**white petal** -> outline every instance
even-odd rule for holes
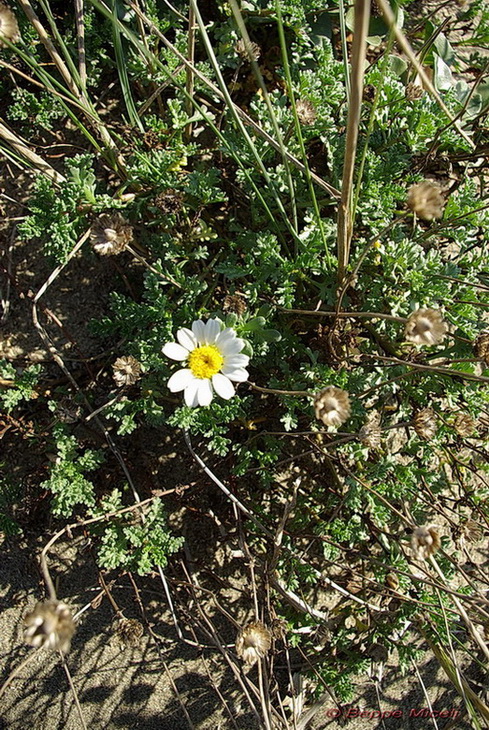
[[[195,336],[192,331],[187,328],[182,328],[177,331],[177,338],[179,343],[185,348],[190,351],[191,351],[197,347],[197,340]]]
[[[205,344],[205,324],[202,320],[198,320],[193,322],[192,327],[192,331],[196,339],[199,344]]]
[[[215,319],[209,319],[205,326],[205,338],[206,344],[215,344],[216,339],[220,332],[220,323]]]
[[[232,368],[245,367],[249,364],[249,356],[242,354],[236,354],[234,355],[226,356],[224,359],[224,367],[228,368]]]
[[[185,389],[195,378],[195,377],[190,369],[180,369],[174,373],[168,381],[167,385],[171,392],[177,392]]]
[[[244,341],[239,338],[235,337],[231,339],[228,339],[221,343],[219,343],[218,348],[223,356],[235,355],[239,353],[245,345]]]
[[[211,383],[209,379],[201,379],[199,383],[198,392],[198,402],[200,406],[208,406],[211,402],[213,397],[213,393]]]
[[[234,387],[230,380],[225,376],[219,373],[212,376],[212,384],[217,394],[222,398],[226,400],[230,399],[235,393]]]
[[[162,349],[163,354],[172,359],[177,361],[181,361],[186,359],[189,355],[189,351],[180,345],[174,342],[172,342],[164,345]]]
[[[198,404],[198,392],[200,384],[200,379],[194,379],[185,389],[184,393],[184,397],[186,405],[190,407],[196,407]]]
[[[238,382],[243,382],[247,380],[249,376],[247,370],[240,368],[232,368],[222,367],[221,371],[226,377],[233,381]]]
[[[223,329],[219,334],[216,340],[215,344],[219,347],[221,343],[223,343],[228,340],[236,338],[236,333],[233,329],[228,327]]]

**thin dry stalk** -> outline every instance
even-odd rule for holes
[[[75,704],[78,714],[82,730],[87,730],[87,726],[85,722],[77,691],[74,685],[70,670],[67,664],[65,655],[64,655],[63,651],[59,650],[60,659],[67,677],[73,696]]]
[[[53,168],[42,158],[30,149],[24,141],[16,135],[0,120],[0,135],[14,150],[19,155],[26,160],[47,177],[57,184],[65,181],[65,177]]]
[[[255,696],[259,697],[259,693],[256,687],[251,683],[249,679],[242,674],[231,659],[227,647],[223,645],[210,619],[202,607],[195,592],[195,587],[200,588],[198,580],[194,575],[190,575],[185,565],[184,569],[187,576],[198,612],[203,624],[200,624],[200,628],[210,639],[219,650],[225,659],[245,695],[251,710],[255,716],[259,723],[261,723],[260,715],[251,696],[248,688],[253,689]]]
[[[87,75],[86,64],[85,41],[84,3],[84,0],[75,0],[75,9],[77,32],[78,60],[80,80],[83,90],[86,91]]]
[[[2,290],[1,295],[2,314],[0,320],[0,326],[4,325],[8,317],[10,308],[10,294],[12,271],[12,253],[14,245],[14,242],[17,230],[16,226],[13,226],[5,253],[6,261],[6,267],[5,294]]]
[[[192,115],[193,107],[192,100],[194,92],[194,75],[192,69],[195,59],[195,33],[196,29],[195,16],[195,11],[193,6],[190,2],[189,8],[188,29],[187,52],[189,64],[186,68],[186,89],[188,96],[185,101],[186,112],[189,117]],[[190,140],[192,132],[192,123],[189,122],[186,126],[184,132],[187,140]]]
[[[458,610],[460,616],[464,622],[472,638],[479,647],[488,662],[489,662],[489,650],[481,635],[477,630],[458,598],[452,593],[451,596],[454,604]],[[444,585],[443,587],[447,586],[447,581],[440,567],[434,557],[430,556],[429,560],[435,571]]]
[[[352,49],[352,70],[346,136],[346,141],[340,204],[338,212],[338,235],[337,239],[338,257],[338,283],[342,284],[348,264],[351,240],[353,229],[352,210],[353,178],[363,92],[363,87],[368,29],[370,14],[370,0],[356,0],[355,7],[354,31]]]
[[[122,175],[124,169],[124,162],[117,148],[108,131],[98,117],[94,118],[93,109],[91,104],[84,91],[80,90],[78,86],[57,50],[52,41],[28,0],[18,0],[27,17],[33,26],[46,50],[50,56],[73,96],[80,101],[87,117],[99,134],[102,141],[108,149],[113,151],[115,160]]]
[[[28,19],[37,33],[41,41],[72,94],[77,98],[81,98],[81,94],[79,89],[68,69],[34,10],[32,6],[28,0],[19,0],[19,3]]]

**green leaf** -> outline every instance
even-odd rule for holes
[[[435,54],[434,57],[434,86],[438,91],[449,90],[454,84],[452,73],[449,67],[441,57]]]

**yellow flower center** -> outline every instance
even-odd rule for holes
[[[208,379],[220,371],[224,359],[215,345],[205,345],[195,349],[190,353],[188,363],[193,375],[197,378],[204,379]]]

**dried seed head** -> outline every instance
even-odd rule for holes
[[[316,418],[321,421],[327,426],[334,426],[339,427],[350,417],[351,409],[348,392],[333,386],[328,386],[316,394],[314,400],[314,406]]]
[[[43,602],[39,602],[32,611],[28,613],[24,619],[24,636],[26,643],[37,648],[42,647],[59,650],[65,652],[69,651],[71,640],[75,630],[75,626],[71,612],[67,605],[54,599]]]
[[[225,312],[229,311],[241,317],[247,310],[247,305],[246,300],[243,296],[236,294],[232,295],[226,295],[223,302],[223,309]]]
[[[405,89],[405,98],[410,101],[416,100],[420,98],[424,95],[424,89],[420,86],[409,81]]]
[[[425,560],[427,558],[437,552],[441,545],[440,537],[436,528],[432,526],[419,526],[414,529],[411,538],[411,545],[413,553],[416,558]]]
[[[447,326],[440,311],[428,308],[415,310],[409,317],[406,324],[404,336],[406,340],[417,345],[436,345],[442,342],[447,331]]]
[[[164,214],[177,214],[182,208],[184,197],[182,192],[172,188],[169,188],[157,194],[153,200],[153,204]]]
[[[113,377],[118,387],[128,386],[132,385],[140,378],[141,372],[141,365],[133,356],[125,356],[117,359],[113,365]]]
[[[477,542],[481,540],[484,535],[484,531],[480,524],[474,520],[469,517],[466,521],[461,524],[461,530],[464,537],[470,542]]]
[[[428,440],[432,439],[435,435],[437,430],[436,416],[434,410],[428,407],[419,411],[415,416],[412,423],[415,431],[419,437]]]
[[[236,42],[235,48],[236,52],[243,60],[248,61],[252,60],[256,61],[260,58],[261,54],[261,49],[259,45],[253,42],[251,42],[247,45],[244,40],[245,39],[241,39]]]
[[[299,121],[302,125],[307,126],[313,125],[317,118],[317,114],[316,110],[314,106],[309,100],[305,99],[299,99],[296,104],[296,110]]]
[[[101,214],[92,226],[90,237],[91,243],[95,251],[101,255],[116,255],[123,251],[126,247],[133,239],[133,229],[127,222],[119,212],[114,214]]]
[[[271,623],[271,633],[274,639],[283,639],[286,633],[287,629],[287,623],[284,619],[276,618]]]
[[[465,413],[461,413],[456,416],[454,421],[453,426],[458,435],[462,437],[468,437],[472,436],[476,427],[476,422],[469,414]]]
[[[2,42],[2,37],[12,43],[17,43],[20,39],[20,35],[17,21],[15,16],[8,6],[0,2],[0,48],[8,47],[6,43]]]
[[[142,624],[137,619],[127,619],[123,617],[117,622],[116,633],[125,646],[130,646],[135,647],[139,644],[144,632]]]
[[[161,140],[160,134],[154,130],[149,130],[144,133],[143,140],[145,145],[150,149],[161,149],[163,146]]]
[[[489,367],[489,331],[483,330],[478,336],[474,342],[473,347],[474,353],[477,358],[481,360]]]
[[[440,187],[437,183],[425,180],[417,184],[413,185],[409,188],[407,202],[408,207],[421,219],[430,221],[442,217],[445,203]]]
[[[74,423],[79,420],[82,414],[82,408],[73,400],[67,397],[60,400],[56,406],[56,414],[60,421],[64,423]]]
[[[236,643],[236,650],[239,658],[250,666],[254,665],[259,658],[263,658],[268,652],[271,646],[271,633],[264,624],[259,621],[249,623],[239,631]]]
[[[376,412],[372,412],[369,416],[366,422],[360,430],[359,437],[362,444],[368,448],[373,449],[378,449],[381,444],[380,413]]]

